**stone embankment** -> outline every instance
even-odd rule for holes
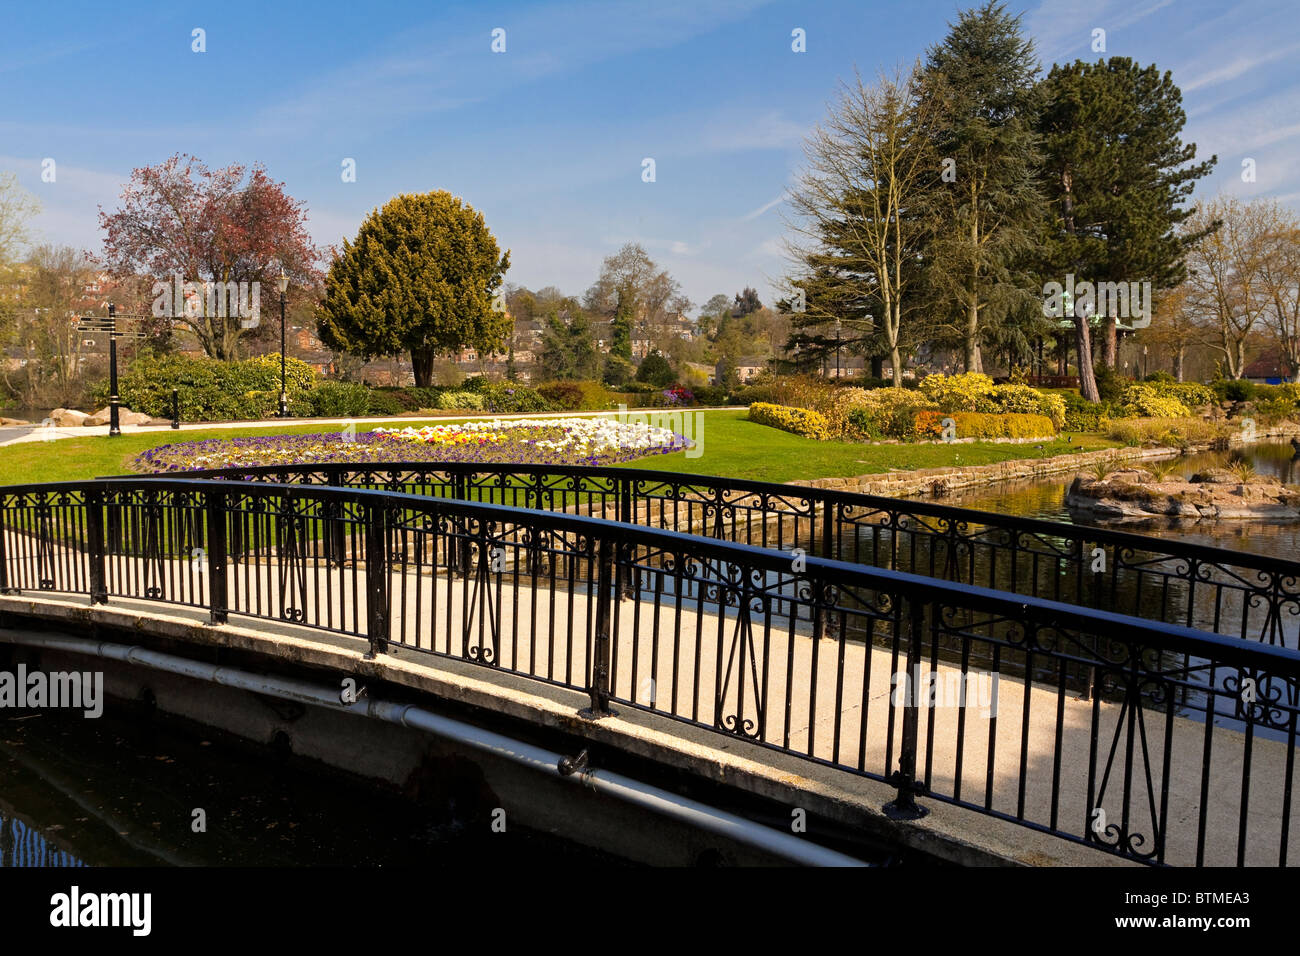
[[[843,478],[826,478],[789,482],[795,485],[891,497],[942,497],[954,492],[1008,481],[1029,480],[1079,472],[1103,461],[1122,463],[1167,459],[1183,453],[1179,448],[1160,446],[1146,448],[1126,447],[1037,458],[1004,461],[991,464],[933,468],[872,474]],[[1283,426],[1277,429],[1261,430],[1255,436],[1257,441],[1294,437],[1297,433],[1296,426]],[[1207,444],[1186,449],[1189,453],[1209,450],[1216,446]],[[1240,445],[1245,443],[1235,438],[1229,444]]]

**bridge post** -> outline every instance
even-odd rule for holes
[[[366,564],[365,577],[368,625],[367,630],[370,646],[367,658],[372,658],[387,652],[390,624],[388,603],[389,589],[387,511],[383,505],[367,502],[364,507]]]
[[[580,712],[581,716],[596,720],[613,714],[609,707],[613,610],[613,592],[616,585],[614,578],[614,553],[618,544],[608,538],[602,538],[597,545],[597,557],[598,567],[593,656],[591,671],[590,696],[590,707]]]
[[[616,479],[619,489],[619,521],[625,523],[633,523],[633,508],[631,488],[631,479],[624,477],[620,477]]]
[[[905,597],[900,595],[899,625],[901,630],[900,639],[906,642],[906,676],[903,685],[907,690],[907,698],[904,706],[898,770],[887,781],[898,788],[896,799],[884,805],[884,813],[892,819],[912,820],[928,815],[929,809],[916,803],[915,794],[924,790],[924,785],[916,780],[916,763],[919,733],[920,664],[922,660],[925,610],[921,599],[914,595]]]
[[[210,616],[210,622],[215,625],[224,624],[228,620],[227,563],[226,491],[218,489],[203,491],[205,506],[205,533]]]
[[[87,524],[87,543],[90,593],[92,604],[107,603],[106,567],[104,523],[104,500],[102,491],[95,489],[85,491],[85,505]]]

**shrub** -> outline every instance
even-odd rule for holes
[[[1232,401],[1236,402],[1247,401],[1255,397],[1257,393],[1257,386],[1245,380],[1227,379],[1218,379],[1212,383],[1212,389],[1221,401]]]
[[[1065,401],[1060,394],[1041,392],[1029,386],[1018,384],[995,386],[994,401],[997,413],[1008,414],[1027,414],[1040,415],[1050,419],[1057,431],[1064,427],[1067,410]]]
[[[759,424],[766,425],[804,437],[819,440],[826,440],[829,436],[828,424],[824,416],[812,410],[765,403],[755,403],[749,407],[748,420]]]
[[[834,386],[825,380],[811,376],[788,376],[771,379],[761,383],[745,386],[736,390],[734,398],[737,404],[750,405],[757,403],[768,403],[816,410],[829,401]]]
[[[1197,418],[1169,418],[1125,419],[1112,421],[1107,428],[1106,437],[1132,447],[1154,444],[1185,448],[1193,444],[1207,444],[1230,435],[1235,430],[1226,423],[1208,421]]]
[[[493,383],[481,390],[480,394],[483,400],[483,407],[487,410],[495,413],[516,414],[554,411],[555,407],[534,389],[517,383]]]
[[[1215,393],[1210,387],[1192,382],[1179,383],[1166,373],[1165,379],[1142,383],[1141,387],[1148,389],[1160,396],[1176,398],[1190,409],[1197,409],[1214,403],[1218,400]]]
[[[542,384],[535,391],[551,405],[553,410],[603,410],[617,406],[620,402],[620,396],[600,383],[589,381],[564,381]],[[622,403],[631,404],[624,395]]]
[[[1177,397],[1171,394],[1161,394],[1150,384],[1135,384],[1128,386],[1123,390],[1118,410],[1122,417],[1148,417],[1171,418],[1185,417],[1190,415],[1190,409]]]
[[[927,410],[917,413],[915,421],[915,435],[922,439],[934,439],[943,437],[945,419],[951,419],[958,439],[970,439],[1011,438],[1016,439],[1054,438],[1056,430],[1052,420],[1043,415],[1014,413],[1006,414],[996,414],[965,412],[948,412]]]
[[[471,391],[458,390],[442,392],[437,399],[437,408],[444,410],[482,410],[484,406],[484,395]]]
[[[618,355],[609,355],[606,359],[605,366],[602,375],[603,384],[614,387],[623,387],[633,380],[635,372],[633,364],[627,359]]]
[[[927,376],[921,383],[920,390],[931,399],[940,411],[951,412],[963,411],[991,414],[1035,414],[1050,418],[1058,430],[1064,425],[1066,414],[1065,402],[1059,395],[1041,392],[1024,384],[1016,383],[996,385],[989,376],[977,372],[950,376],[938,374]]]
[[[1101,401],[1112,404],[1119,403],[1124,388],[1129,382],[1108,365],[1098,363],[1094,368],[1094,378]]]
[[[1075,392],[1067,392],[1062,395],[1056,396],[1061,398],[1065,407],[1065,415],[1062,428],[1067,431],[1080,432],[1094,432],[1102,430],[1108,419],[1108,406],[1104,403],[1091,403]]]
[[[947,412],[965,411],[972,412],[981,411],[988,412],[996,410],[994,396],[997,388],[989,376],[979,373],[965,373],[951,376],[937,373],[926,377],[920,384],[920,391],[938,406],[939,410]]]
[[[934,409],[936,405],[920,391],[887,388],[866,391],[863,402],[849,412],[849,423],[862,435],[873,438],[891,438],[905,440],[915,437],[914,422],[919,411]]]
[[[269,417],[277,410],[280,385],[280,360],[278,354],[233,362],[189,358],[181,355],[159,356],[145,354],[138,357],[119,379],[119,393],[123,406],[157,417],[171,417],[171,390],[177,388],[182,420],[189,421],[245,420]],[[292,412],[296,408],[309,414],[310,406],[303,401],[318,379],[315,370],[302,360],[289,358],[286,363],[286,386]],[[92,398],[97,406],[107,404],[109,387],[106,380],[93,389]]]
[[[322,417],[360,417],[370,412],[371,402],[370,390],[362,383],[322,382],[310,391],[307,396],[314,415]]]
[[[669,361],[659,352],[654,352],[646,357],[637,369],[635,377],[638,382],[647,383],[662,389],[674,385],[676,378],[675,373]]]
[[[393,392],[385,392],[370,388],[368,395],[367,415],[373,415],[394,416],[414,409],[407,407]]]
[[[571,381],[546,383],[538,387],[537,391],[546,400],[561,410],[576,410],[582,407],[584,394],[580,384]]]
[[[727,401],[727,390],[722,386],[708,385],[695,388],[694,393],[696,402],[701,405],[710,406],[721,406]]]

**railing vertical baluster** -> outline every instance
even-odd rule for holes
[[[633,515],[631,485],[632,479],[620,476],[616,480],[619,490],[619,521],[625,523],[633,523]]]
[[[105,541],[104,532],[104,512],[103,493],[96,488],[85,491],[84,502],[87,526],[87,547],[88,553],[90,596],[93,604],[106,603],[107,597]]]
[[[8,594],[15,593],[16,589],[10,587],[8,570],[7,531],[7,510],[4,505],[5,501],[4,496],[0,494],[0,594]]]
[[[921,788],[916,781],[916,768],[919,734],[920,667],[924,629],[925,604],[917,596],[900,597],[899,626],[903,628],[906,647],[906,674],[904,685],[909,692],[903,710],[903,719],[898,768],[889,781],[898,788],[896,799],[883,807],[885,814],[894,819],[917,819],[928,814],[929,810],[916,803],[915,795]]]
[[[582,716],[592,719],[598,719],[612,714],[609,704],[611,693],[611,654],[613,611],[613,594],[616,583],[614,579],[614,554],[618,544],[605,536],[597,544],[597,599],[590,684],[590,707],[581,712]]]
[[[207,543],[207,566],[210,621],[214,625],[224,624],[228,617],[227,573],[227,524],[226,493],[219,484],[217,489],[204,491],[205,515],[205,539]]]
[[[372,658],[387,652],[390,627],[388,565],[388,513],[383,504],[366,502],[365,507],[365,531],[366,570],[365,574],[368,624],[367,633],[370,645],[368,657]]]

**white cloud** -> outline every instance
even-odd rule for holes
[[[750,221],[757,218],[788,199],[786,192],[782,194],[747,214],[741,217],[741,221]]]
[[[1189,82],[1184,82],[1181,86],[1182,92],[1187,93],[1205,87],[1218,85],[1237,78],[1249,71],[1270,62],[1290,56],[1300,50],[1300,44],[1293,44],[1288,46],[1262,53],[1249,54],[1241,56],[1218,68],[1197,75]]]

